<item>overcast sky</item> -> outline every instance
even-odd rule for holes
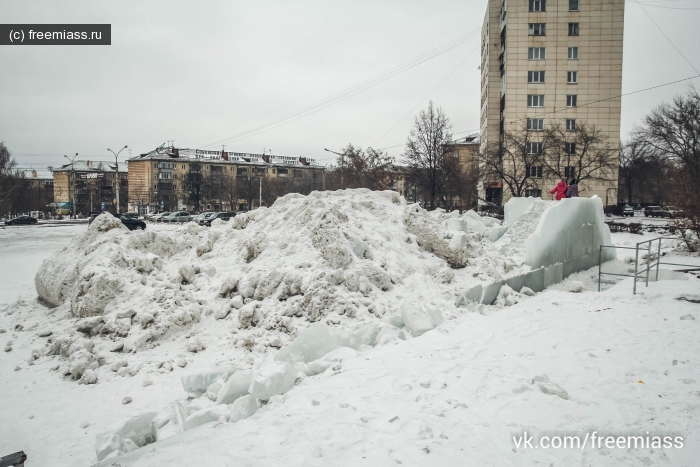
[[[404,144],[415,114],[432,100],[446,111],[459,137],[476,131],[479,125],[480,63],[480,33],[487,0],[426,0],[134,1],[49,1],[1,0],[0,15],[3,23],[108,23],[112,25],[112,46],[0,46],[0,140],[6,143],[22,167],[42,169],[65,162],[62,155],[80,153],[79,159],[109,160],[107,148],[118,149],[128,144],[133,157],[172,139],[178,147],[216,149],[260,153],[266,148],[279,155],[314,157],[323,163],[332,162],[323,147],[338,150],[347,144],[383,148]],[[626,2],[623,80],[623,94],[698,74],[681,54],[700,70],[700,0],[641,0],[644,7],[680,51],[676,50],[636,2]],[[657,104],[687,90],[690,81],[700,88],[700,78],[623,98],[622,123],[623,139],[638,120]],[[379,76],[389,78],[353,95],[307,115],[300,111]],[[447,44],[456,46],[397,75],[382,75]],[[269,123],[268,131],[231,138]],[[292,114],[300,118],[273,123]],[[402,147],[387,149],[398,157]],[[129,158],[128,151],[123,151],[119,161]]]

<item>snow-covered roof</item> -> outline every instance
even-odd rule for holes
[[[321,164],[316,163],[315,159],[303,157],[281,156],[282,155],[246,153],[223,151],[184,148],[164,147],[162,146],[142,155],[129,159],[129,162],[147,159],[148,160],[165,160],[169,161],[176,160],[182,161],[207,162],[256,165],[295,166],[317,168],[324,168]]]
[[[69,163],[56,167],[52,167],[53,172],[73,171],[80,172],[115,172],[115,166],[108,163],[100,162],[95,162],[87,160],[77,160],[72,163],[74,164]],[[124,168],[119,172],[125,172]]]

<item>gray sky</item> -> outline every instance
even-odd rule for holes
[[[259,153],[266,147],[275,154],[310,157],[331,163],[324,147],[336,150],[348,144],[381,148],[404,144],[415,114],[432,99],[451,118],[454,132],[466,135],[479,127],[480,35],[487,0],[420,0],[140,1],[49,1],[1,0],[0,15],[3,23],[111,23],[112,46],[0,46],[0,136],[24,168],[63,164],[63,154],[80,154],[79,159],[109,160],[107,148],[118,149],[128,143],[134,157],[172,139],[178,147],[206,148]],[[674,48],[636,2],[626,2],[623,94],[698,74]],[[700,0],[641,0],[646,10],[691,63],[700,70]],[[228,140],[223,140],[280,119],[376,77],[471,32],[472,39],[349,98],[268,131]],[[622,123],[623,139],[635,123],[654,106],[687,89],[689,81],[623,98]],[[387,149],[398,157],[402,147]],[[700,88],[700,78],[690,81]],[[119,161],[129,156],[125,150]]]

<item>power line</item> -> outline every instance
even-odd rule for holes
[[[424,101],[431,95],[453,74],[463,65],[475,50],[477,50],[478,46],[472,50],[447,76],[424,97],[405,115],[394,125],[371,145],[373,146],[388,134],[397,126],[409,115]]]
[[[639,1],[635,1],[640,7],[653,23],[659,30],[668,41],[693,69],[696,73],[700,74],[700,73],[695,67],[680,50],[671,40],[649,14],[644,7]]]
[[[227,138],[204,145],[202,148],[249,136],[273,129],[326,108],[373,87],[446,52],[479,36],[480,27],[429,51],[420,55],[411,60],[347,89],[290,114],[272,121],[268,123]]]
[[[675,84],[695,79],[700,77],[700,72],[698,75],[661,84],[635,91],[587,103],[581,105],[577,105],[577,108],[584,107],[602,102],[624,97]],[[570,110],[569,108],[565,108],[554,111],[537,114],[532,116],[513,120],[505,123],[506,124],[510,124],[525,120],[529,118],[549,115]],[[481,130],[483,128],[477,128],[454,133],[453,135],[476,132]],[[379,148],[381,150],[406,146],[406,143],[394,146]],[[487,126],[484,128],[500,126],[500,123]]]

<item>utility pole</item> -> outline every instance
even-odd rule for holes
[[[68,158],[68,156],[64,155],[66,159],[70,160],[71,164],[72,180],[73,189],[72,190],[72,198],[71,197],[71,184],[69,184],[69,199],[72,199],[71,203],[72,205],[73,217],[74,219],[76,215],[75,210],[75,178],[74,163],[74,159],[78,156],[77,152],[73,158]]]
[[[259,182],[260,182],[259,189],[259,207],[262,207],[262,179],[263,175],[261,172]]]
[[[342,154],[330,150],[326,148],[324,148],[325,151],[333,153],[339,155],[341,158],[341,189],[344,189],[344,157],[347,153],[345,152]]]
[[[118,155],[129,146],[126,145],[116,153],[108,148],[108,151],[115,155],[115,165],[116,171],[115,175],[116,179],[115,186],[116,184],[116,213],[119,214],[120,208],[120,196],[119,196],[121,181],[119,174],[118,167]]]

